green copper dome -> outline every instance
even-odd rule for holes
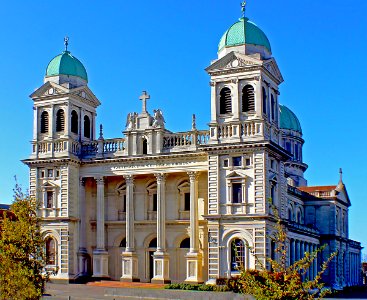
[[[302,134],[302,130],[301,125],[297,117],[290,109],[283,105],[280,105],[280,128],[283,129],[292,130],[298,132]]]
[[[86,70],[82,63],[68,51],[64,51],[59,55],[53,58],[48,65],[46,71],[46,77],[61,75],[69,75],[79,77],[87,81],[88,83],[88,78]]]
[[[235,23],[225,32],[220,41],[218,49],[219,51],[226,47],[236,46],[240,45],[249,44],[260,46],[264,46],[271,54],[271,46],[269,41],[267,37],[263,31],[247,18],[242,18],[237,22]]]

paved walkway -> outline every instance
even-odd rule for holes
[[[139,299],[150,300],[193,300],[197,299],[210,300],[252,300],[252,297],[248,297],[228,292],[224,293],[216,292],[180,291],[176,290],[165,290],[164,285],[160,284],[134,283],[112,282],[114,281],[103,281],[101,282],[97,282],[85,284],[55,284],[49,283],[47,284],[45,293],[42,299],[65,300],[87,300],[114,299],[135,300]]]

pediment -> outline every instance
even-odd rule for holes
[[[234,69],[232,70],[240,69],[248,67],[248,68],[253,67],[257,67],[262,65],[262,61],[252,57],[242,54],[238,52],[230,52],[222,58],[216,61],[209,66],[206,70],[209,73],[216,71],[223,70],[227,70]]]
[[[225,177],[228,179],[232,179],[245,178],[248,176],[244,175],[243,175],[235,171],[232,172]]]
[[[284,80],[279,68],[274,58],[272,58],[264,62],[264,68],[274,77],[279,81],[279,83],[283,82]]]
[[[61,95],[66,94],[70,91],[68,89],[64,87],[53,82],[46,82],[39,88],[34,91],[29,97],[33,99],[47,97],[52,97],[56,95]]]
[[[46,181],[43,185],[44,188],[57,188],[60,187],[56,184],[50,181]]]
[[[348,206],[352,206],[351,205],[350,199],[345,186],[344,184],[340,184],[336,187],[335,191],[337,192],[337,199],[341,202]]]
[[[87,86],[80,86],[82,87],[75,88],[70,90],[70,93],[86,101],[90,102],[96,107],[100,105],[101,104],[100,102],[93,93]]]

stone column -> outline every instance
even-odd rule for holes
[[[87,224],[86,215],[85,182],[85,178],[81,177],[79,183],[79,247],[77,257],[78,255],[78,277],[88,276],[88,254],[86,240],[87,231],[86,229]]]
[[[108,253],[105,248],[105,212],[104,189],[104,177],[98,177],[94,179],[96,179],[97,185],[97,203],[96,208],[97,212],[96,221],[96,229],[97,233],[96,238],[97,243],[96,248],[93,253],[93,277],[102,278],[108,277]]]
[[[134,208],[134,177],[131,175],[124,176],[126,183],[126,248],[122,255],[122,274],[121,281],[133,282],[134,281],[139,281],[138,276],[138,261],[137,256],[135,251],[134,230],[134,223],[135,219]]]
[[[187,266],[186,271],[186,282],[190,282],[195,283],[203,282],[202,277],[202,256],[199,250],[199,233],[198,210],[198,172],[188,172],[189,177],[190,181],[190,250],[186,257]]]
[[[166,241],[165,234],[165,184],[166,178],[165,174],[161,173],[155,175],[157,179],[157,210],[157,249],[153,256],[154,260],[154,267],[153,265],[154,276],[151,281],[155,283],[165,283],[170,282],[169,275],[169,256],[166,252],[166,248],[165,241]]]

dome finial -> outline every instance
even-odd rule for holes
[[[70,37],[66,36],[64,38],[65,51],[68,51],[69,38]]]
[[[340,181],[338,182],[342,183],[343,181],[343,172],[341,167],[339,170],[340,177]]]
[[[242,16],[244,19],[245,15],[246,5],[246,0],[242,1],[241,6]]]

